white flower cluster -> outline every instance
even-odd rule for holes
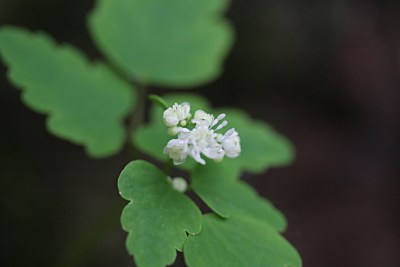
[[[175,165],[183,164],[189,155],[197,162],[204,165],[207,162],[200,156],[203,155],[213,160],[220,161],[225,156],[232,158],[238,157],[241,151],[240,139],[237,131],[233,128],[229,130],[224,134],[216,133],[228,124],[227,120],[221,121],[225,118],[225,114],[221,114],[216,118],[212,115],[200,110],[196,111],[193,118],[190,112],[190,104],[185,102],[180,104],[175,103],[173,106],[165,110],[163,116],[165,125],[169,127],[168,133],[173,136],[177,135],[178,138],[170,140],[164,149],[164,153],[168,155],[173,161]]]

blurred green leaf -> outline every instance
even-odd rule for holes
[[[22,99],[26,105],[38,112],[48,114],[47,126],[49,131],[56,136],[73,142],[77,144],[84,145],[88,154],[95,157],[103,157],[118,152],[125,140],[125,131],[123,125],[123,119],[132,107],[134,95],[129,85],[117,77],[108,67],[101,63],[89,63],[86,57],[76,49],[68,45],[58,46],[51,37],[42,33],[32,33],[18,27],[3,27],[0,31],[0,54],[9,69],[9,78],[15,85],[23,90]]]
[[[89,18],[89,27],[93,37],[99,47],[110,60],[120,67],[129,77],[134,77],[143,83],[148,83],[156,85],[176,87],[200,85],[217,77],[221,71],[223,61],[231,47],[233,39],[232,29],[227,21],[222,17],[222,13],[226,10],[229,0],[112,0],[98,0],[97,6]]]
[[[271,202],[266,199],[259,197],[256,191],[250,186],[244,182],[238,181],[237,177],[238,173],[232,173],[232,168],[226,167],[214,162],[209,162],[204,166],[200,166],[196,167],[192,174],[192,188],[211,209],[219,215],[225,218],[238,215],[242,217],[248,217],[259,220],[270,225],[279,231],[284,231],[287,225],[286,220],[283,214],[273,206]]]
[[[293,161],[294,155],[294,148],[288,139],[276,131],[264,121],[256,120],[251,119],[245,112],[238,109],[228,108],[221,109],[217,109],[216,114],[226,113],[229,124],[226,128],[235,128],[240,135],[242,152],[239,157],[228,161],[224,161],[224,164],[228,164],[233,168],[239,168],[243,171],[246,171],[254,173],[261,173],[271,167],[276,167],[288,165]]]
[[[124,208],[121,218],[121,222],[125,231],[129,232],[126,243],[128,251],[134,256],[136,262],[139,267],[146,266],[164,266],[172,264],[175,260],[176,256],[176,250],[182,251],[183,244],[187,236],[186,232],[194,235],[200,232],[202,225],[202,219],[201,212],[193,202],[185,195],[173,189],[171,185],[167,180],[166,175],[153,165],[144,161],[138,160],[128,164],[122,172],[118,181],[118,186],[122,197],[131,202]]]
[[[283,237],[267,224],[254,220],[237,217],[233,217],[225,220],[215,215],[205,215],[203,218],[203,228],[200,234],[194,236],[190,235],[184,245],[184,255],[186,264],[190,267],[218,267],[223,266],[250,267],[299,267],[302,265],[300,256],[290,243],[286,241]]]

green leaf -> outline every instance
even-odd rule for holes
[[[184,246],[184,255],[186,264],[190,267],[217,267],[221,266],[244,267],[302,267],[301,259],[298,253],[289,242],[288,242],[271,227],[267,224],[262,223],[258,221],[236,217],[225,220],[215,215],[205,215],[203,218],[203,228],[200,234],[195,236],[189,236]]]
[[[227,218],[234,216],[249,217],[269,224],[277,230],[282,232],[286,229],[287,223],[283,214],[273,206],[271,202],[266,199],[259,197],[256,191],[250,186],[244,182],[238,181],[237,177],[239,173],[232,173],[233,171],[217,163],[208,162],[205,166],[198,166],[194,171],[192,175],[192,188],[207,205],[215,212],[222,217]]]
[[[228,164],[233,168],[239,168],[244,171],[255,173],[261,173],[271,167],[276,167],[288,165],[293,161],[294,155],[294,148],[288,139],[276,131],[265,122],[251,119],[245,112],[237,109],[227,108],[217,110],[216,114],[224,113],[228,114],[226,118],[229,123],[227,128],[235,128],[240,135],[242,152],[239,157],[223,163]]]
[[[233,35],[230,25],[221,15],[226,9],[230,0],[120,0],[98,0],[97,6],[89,18],[89,27],[93,37],[100,48],[107,57],[117,65],[130,77],[134,77],[143,83],[148,83],[156,85],[178,87],[199,85],[214,79],[220,74],[222,63],[232,45]]]
[[[153,267],[170,265],[175,261],[176,255],[176,250],[182,251],[183,244],[187,237],[186,232],[194,235],[200,232],[202,225],[202,219],[201,212],[193,202],[185,195],[173,189],[171,185],[168,181],[166,175],[153,165],[144,161],[138,160],[128,164],[122,172],[118,181],[118,186],[121,194],[124,199],[131,201],[124,209],[121,218],[123,229],[129,233],[126,243],[128,251],[133,255],[138,266],[149,266]]]
[[[134,95],[129,85],[117,77],[108,67],[101,63],[89,63],[86,57],[76,49],[68,45],[57,46],[53,39],[44,33],[31,33],[24,29],[13,27],[3,27],[0,31],[0,54],[9,69],[9,78],[15,85],[23,90],[22,99],[25,104],[34,110],[48,115],[47,126],[49,131],[56,136],[70,141],[77,144],[84,145],[88,154],[95,157],[102,157],[110,155],[119,151],[125,140],[125,131],[123,125],[123,119],[132,107]]]

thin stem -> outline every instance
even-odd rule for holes
[[[130,120],[128,128],[128,135],[129,141],[128,141],[131,159],[138,159],[139,157],[139,153],[138,151],[130,140],[132,137],[133,133],[137,130],[139,126],[143,124],[145,115],[146,97],[147,91],[147,87],[144,85],[134,81],[134,85],[137,89],[137,105],[132,114]]]
[[[132,134],[144,121],[145,109],[146,95],[147,91],[147,87],[141,84],[136,83],[137,93],[137,106],[132,115],[131,118],[129,125],[129,133]]]
[[[163,110],[168,109],[169,106],[165,100],[159,96],[154,94],[150,94],[148,98],[155,104],[159,105]]]

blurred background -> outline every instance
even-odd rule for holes
[[[286,236],[301,253],[305,267],[384,266],[397,266],[400,261],[400,166],[400,2],[377,0],[355,1],[234,0],[228,14],[237,31],[237,41],[226,63],[224,74],[215,83],[193,90],[210,98],[214,106],[233,106],[245,109],[255,118],[265,120],[291,139],[297,150],[297,158],[292,166],[270,170],[263,175],[245,175],[245,179],[254,185],[260,193],[273,201],[287,216],[290,225]],[[6,67],[0,62],[0,260],[2,266],[134,266],[124,247],[125,234],[119,226],[119,212],[123,201],[119,199],[116,182],[119,173],[128,160],[126,151],[105,160],[92,160],[85,155],[82,148],[51,136],[45,129],[45,116],[33,112],[21,104],[18,91],[6,80]],[[0,0],[0,25],[11,24],[48,32],[58,41],[71,43],[86,52],[94,59],[101,56],[91,41],[85,26],[85,17],[94,5],[94,0],[69,1],[65,0]]]

